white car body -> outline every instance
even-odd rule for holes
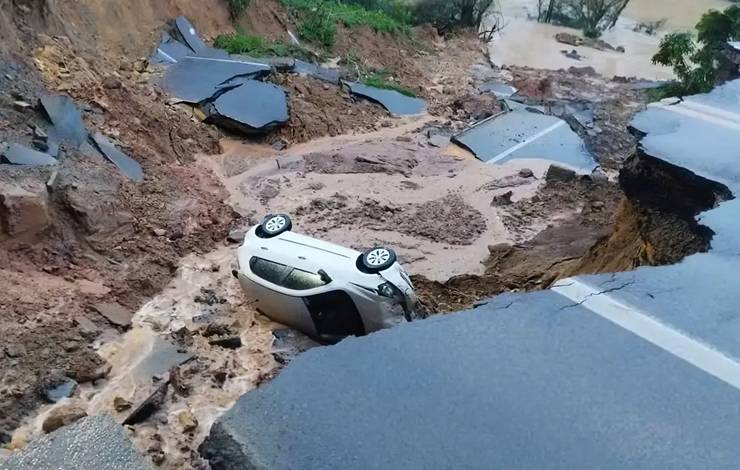
[[[246,293],[255,300],[258,311],[276,321],[296,328],[310,336],[324,342],[334,342],[348,335],[361,335],[396,325],[411,318],[417,302],[411,280],[398,262],[377,273],[365,272],[358,260],[362,253],[348,248],[289,231],[271,237],[261,236],[259,224],[246,233],[244,242],[238,250],[238,270],[234,273]],[[378,288],[387,283],[395,287],[393,297],[388,296],[388,285],[383,290]]]

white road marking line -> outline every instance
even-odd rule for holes
[[[160,48],[158,48],[157,51],[161,54],[167,59],[171,61],[173,63],[177,63],[177,60],[176,60],[172,57],[166,53]]]
[[[690,103],[686,101],[675,105],[666,105],[656,104],[650,106],[697,119],[707,122],[735,129],[740,129],[740,115],[715,108],[697,103]]]
[[[514,152],[531,143],[537,140],[566,124],[567,123],[561,120],[556,123],[525,140],[517,144],[489,160],[485,162],[489,164],[495,163],[508,156]]]
[[[254,62],[244,61],[229,59],[213,58],[207,57],[187,56],[187,59],[198,60],[203,60],[223,62],[236,63],[254,65],[259,66],[263,66],[269,68],[268,64]]]
[[[740,390],[740,363],[722,352],[671,327],[651,317],[638,309],[617,300],[607,293],[599,294],[601,290],[575,278],[569,278],[560,281],[552,287],[553,291],[562,295],[607,320],[633,333],[647,341],[734,387]]]

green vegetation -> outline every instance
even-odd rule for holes
[[[616,23],[619,17],[628,4],[630,0],[538,0],[538,21],[549,23],[554,23],[575,28],[581,28],[586,37],[597,38],[606,30],[612,28]]]
[[[249,0],[228,0],[229,9],[232,19],[235,19],[241,16],[249,5]]]
[[[431,23],[443,34],[456,29],[463,28],[472,28],[477,30],[480,26],[484,16],[493,2],[493,0],[421,0],[416,3],[414,10],[413,19],[415,23]]]
[[[413,90],[395,82],[389,81],[387,72],[378,72],[370,75],[363,79],[361,83],[378,88],[393,90],[407,96],[414,97],[418,96]]]
[[[696,26],[697,36],[695,41],[691,33],[672,33],[665,36],[661,41],[658,51],[652,59],[653,63],[671,67],[678,78],[677,82],[671,83],[653,92],[650,98],[657,99],[670,96],[682,96],[710,91],[717,83],[728,77],[724,76],[733,67],[725,53],[727,42],[740,39],[740,6],[734,5],[721,12],[712,10],[704,14]]]
[[[292,10],[298,13],[298,34],[306,40],[317,43],[329,48],[333,47],[336,41],[336,23],[341,23],[348,27],[367,26],[377,31],[382,32],[398,33],[407,31],[410,13],[401,3],[390,0],[358,0],[354,2],[341,2],[337,0],[281,0],[284,4]]]
[[[239,31],[235,34],[225,35],[221,35],[216,38],[213,45],[217,48],[223,49],[232,54],[242,54],[257,57],[269,57],[273,56],[282,57],[294,57],[306,59],[311,59],[312,54],[307,50],[301,47],[285,43],[265,40],[263,37],[251,35],[243,31]]]

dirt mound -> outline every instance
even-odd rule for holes
[[[272,80],[287,90],[289,99],[290,117],[287,125],[269,137],[269,141],[284,139],[292,143],[298,143],[322,136],[334,136],[342,134],[373,129],[378,126],[380,121],[390,115],[383,108],[367,101],[353,99],[348,92],[339,87],[312,78],[293,75],[279,75]]]
[[[287,14],[284,8],[278,0],[252,0],[245,11],[237,21],[237,27],[251,34],[261,36],[271,40],[277,40],[289,42],[290,38],[287,32],[290,30],[293,34],[297,34],[295,26],[291,24]]]
[[[338,153],[331,155],[320,153],[311,153],[303,157],[305,164],[305,170],[311,172],[330,174],[381,173],[390,175],[397,174],[408,176],[418,163],[417,159],[409,154],[387,155],[380,154],[374,155],[350,155]]]

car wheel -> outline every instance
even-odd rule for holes
[[[397,258],[395,252],[391,249],[383,247],[374,247],[364,252],[361,257],[362,266],[367,270],[371,272],[380,272],[390,267],[395,263]]]
[[[268,215],[259,226],[266,237],[273,237],[292,229],[292,222],[288,215],[282,214]]]

